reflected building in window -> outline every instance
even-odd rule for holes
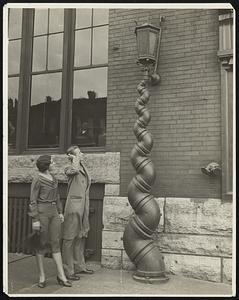
[[[106,116],[106,105],[107,97],[97,97],[97,94],[93,91],[87,91],[88,98],[83,98],[73,99],[72,110],[72,143],[82,147],[92,147],[105,146],[105,140]]]

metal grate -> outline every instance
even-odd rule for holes
[[[27,198],[23,198],[9,197],[8,208],[8,252],[13,253],[18,253],[31,254],[32,252],[26,242],[27,237],[31,234],[32,230],[31,225],[31,218],[27,215],[29,199]]]

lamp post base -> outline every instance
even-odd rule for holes
[[[152,284],[157,283],[164,283],[168,281],[169,279],[169,277],[165,276],[152,277],[148,276],[141,276],[137,275],[137,272],[132,275],[132,276],[134,280],[142,283],[148,283]]]
[[[149,277],[145,276],[147,277],[138,276],[134,274],[132,275],[134,276],[132,276],[134,280],[142,283],[148,283],[152,284],[157,283],[164,283],[168,281],[169,279],[169,277]]]

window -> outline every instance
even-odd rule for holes
[[[76,9],[75,36],[74,76],[73,91],[72,116],[72,128],[71,143],[81,146],[105,146],[106,101],[107,97],[107,67],[102,66],[107,63],[108,57],[108,11],[104,9],[94,10],[87,9],[86,14],[84,9]],[[83,66],[87,66],[86,70]]]
[[[233,122],[233,12],[230,10],[219,10],[219,47],[218,56],[221,63],[221,89],[222,123],[222,199],[232,199],[233,181]]]
[[[9,29],[8,27],[9,34],[9,40],[8,75],[9,73],[8,82],[8,144],[10,149],[14,149],[16,146],[17,118],[18,106],[19,80],[20,72],[20,58],[21,54],[22,34],[22,9],[9,9]]]
[[[19,9],[11,8],[9,15],[9,72],[8,97],[9,149],[15,149],[15,154],[38,151],[64,152],[72,143],[82,147],[89,147],[93,149],[105,146],[106,111],[107,93],[108,36],[108,9]]]
[[[60,112],[61,106],[61,90],[62,70],[63,48],[64,16],[64,10],[60,9],[37,9],[36,8],[34,18],[33,50],[32,57],[33,55],[31,78],[31,95],[28,130],[28,148],[49,148],[59,147]]]

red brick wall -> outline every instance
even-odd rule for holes
[[[159,86],[150,88],[151,96],[148,106],[151,112],[151,121],[148,127],[154,138],[154,145],[151,156],[157,173],[157,178],[153,188],[153,193],[158,196],[187,197],[220,197],[220,178],[211,178],[201,173],[201,167],[212,161],[221,162],[220,95],[220,69],[217,57],[218,43],[218,19],[217,10],[174,10],[112,9],[110,13],[108,91],[107,114],[107,151],[121,151],[121,195],[126,195],[128,183],[135,174],[129,158],[131,150],[136,140],[132,130],[136,117],[134,106],[137,95],[136,87],[142,78],[140,67],[136,65],[137,52],[134,30],[136,21],[141,24],[149,20],[156,25],[160,14],[164,18],[160,54],[159,68],[158,72],[161,76],[161,82]]]

